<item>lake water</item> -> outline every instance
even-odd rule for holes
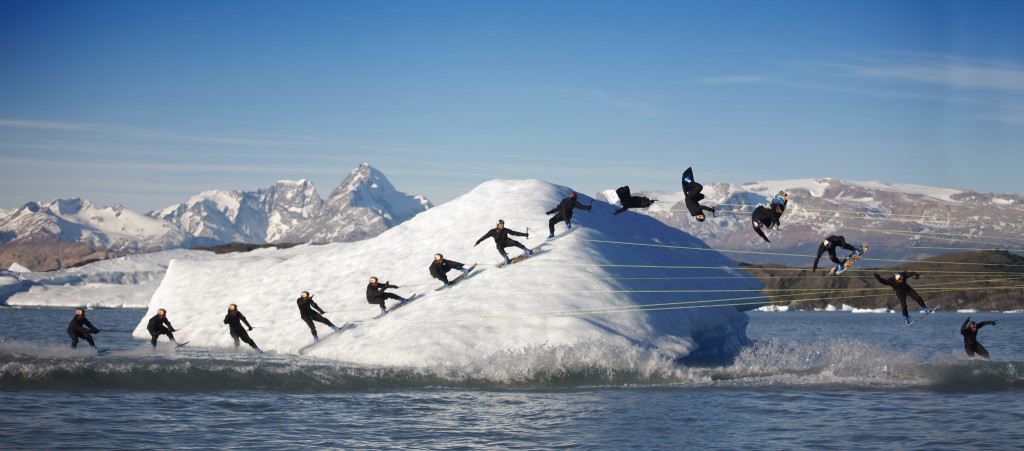
[[[157,351],[128,334],[145,314],[141,309],[90,310],[89,317],[103,332],[96,337],[100,347],[112,349],[99,358],[86,346],[72,352],[64,329],[73,314],[68,309],[2,308],[0,312],[0,439],[3,449],[241,448],[246,449],[342,448],[523,449],[551,448],[746,449],[836,448],[841,449],[1019,449],[1024,441],[1024,314],[974,313],[975,320],[997,319],[999,325],[982,328],[978,338],[991,352],[992,361],[967,360],[958,329],[967,314],[939,312],[909,328],[898,328],[898,315],[837,312],[750,313],[749,347],[731,361],[681,364],[661,361],[639,362],[634,369],[610,369],[598,362],[555,364],[539,374],[523,374],[508,360],[475,369],[406,369],[359,367],[289,355],[256,355],[231,349],[173,348],[163,341]],[[562,350],[555,362],[571,362],[571,350]]]

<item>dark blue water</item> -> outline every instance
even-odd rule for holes
[[[149,349],[149,343],[132,339],[129,333],[145,313],[140,310],[93,310],[89,316],[104,332],[96,336],[99,345],[112,350],[99,358],[86,349],[71,352],[64,329],[71,316],[65,309],[4,309],[0,309],[0,444],[4,449],[79,448],[195,448],[228,447],[247,449],[340,448],[646,448],[661,449],[814,448],[949,449],[967,446],[983,449],[1018,449],[1024,437],[1024,373],[1024,315],[976,313],[974,319],[998,319],[999,325],[982,329],[979,337],[992,354],[993,361],[967,360],[958,329],[966,314],[938,313],[908,329],[898,329],[895,315],[836,313],[752,313],[748,333],[755,343],[730,362],[683,364],[654,360],[626,368],[609,368],[601,362],[575,363],[523,375],[508,359],[487,368],[388,369],[361,367],[288,355],[257,356],[231,349],[171,348]]]

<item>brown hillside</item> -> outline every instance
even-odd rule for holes
[[[1006,311],[1024,309],[1024,257],[1004,251],[985,251],[948,254],[910,263],[903,263],[882,269],[869,258],[865,258],[840,276],[828,276],[829,265],[813,274],[809,269],[740,264],[743,268],[766,284],[765,294],[774,303],[800,309],[824,308],[830,304],[838,308],[845,304],[857,308],[882,308],[887,306],[898,308],[899,304],[890,287],[881,284],[872,275],[877,272],[883,278],[891,277],[894,272],[904,270],[918,272],[921,276],[908,282],[924,299],[928,306],[945,310],[969,309]],[[908,308],[917,309],[916,302],[908,298]],[[824,255],[824,262],[831,264]]]

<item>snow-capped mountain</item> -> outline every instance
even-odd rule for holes
[[[411,196],[397,191],[382,173],[364,164],[350,174],[311,215],[317,220],[297,222],[273,240],[268,237],[267,242],[308,242],[319,243],[352,241],[376,236],[385,230],[401,223],[430,208],[430,201],[420,196]]]
[[[180,204],[148,213],[153,217],[174,224],[195,239],[195,245],[207,246],[233,242],[250,243],[278,242],[281,236],[286,234],[302,222],[311,220],[322,205],[322,201],[312,183],[306,180],[294,181],[280,181],[270,188],[249,192],[239,190],[225,191],[206,191],[192,197]]]
[[[235,242],[256,243],[336,242],[358,240],[374,236],[433,206],[424,198],[398,192],[382,173],[364,163],[350,173],[325,202],[309,180],[281,181],[268,188],[255,191],[205,191],[179,204],[145,214],[136,213],[119,205],[97,208],[84,199],[56,200],[48,204],[29,203],[0,217],[0,266],[6,268],[17,262],[37,271],[66,267],[86,259],[100,259],[112,256],[184,247],[211,246]]]
[[[117,205],[97,208],[85,199],[58,199],[46,204],[30,202],[0,218],[0,267],[7,268],[16,263],[37,270],[66,267],[82,261],[108,258],[112,256],[151,251],[177,246],[186,241],[188,237],[172,225]]]
[[[633,210],[656,218],[700,238],[716,249],[738,251],[728,254],[738,261],[809,266],[813,260],[819,241],[829,235],[842,235],[852,244],[868,243],[872,249],[864,261],[875,267],[892,265],[894,260],[911,260],[960,250],[1005,249],[1021,253],[1024,243],[1024,194],[990,194],[957,189],[876,182],[853,182],[827,178],[754,182],[741,185],[711,182],[704,183],[702,206],[718,206],[717,215],[700,224],[686,210],[683,193],[647,192],[643,195],[660,200],[647,210]],[[789,206],[782,217],[781,229],[766,232],[772,244],[766,243],[751,229],[750,214],[755,206],[766,205],[778,191],[786,191],[790,196]],[[598,193],[597,198],[617,202],[614,189]]]

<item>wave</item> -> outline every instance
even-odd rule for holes
[[[380,366],[359,366],[273,353],[262,356],[225,349],[197,349],[177,353],[169,349],[154,352],[147,348],[110,351],[98,357],[87,348],[76,351],[63,347],[43,347],[7,341],[0,353],[0,390],[92,390],[96,389],[185,392],[208,392],[246,390],[303,393],[439,387],[476,389],[535,388],[576,388],[602,386],[632,387],[659,386],[713,388],[799,387],[815,389],[877,389],[913,387],[940,392],[992,392],[1024,389],[1024,379],[1018,370],[1023,363],[969,360],[944,356],[922,361],[913,356],[862,342],[845,340],[808,344],[770,340],[755,343],[741,350],[730,362],[707,364],[677,362],[646,348],[609,349],[583,344],[570,347],[542,347],[508,351],[463,368],[439,364],[431,367],[403,368]]]

